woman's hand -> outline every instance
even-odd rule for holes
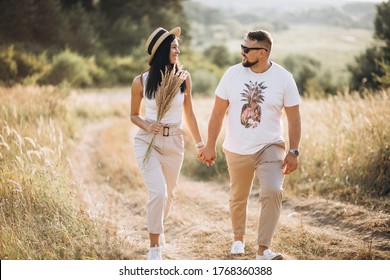
[[[207,145],[201,148],[203,149],[198,150],[198,160],[204,164],[209,167],[214,165],[216,160],[216,151],[215,147],[210,147],[210,145],[206,144]]]
[[[150,133],[154,134],[158,134],[160,130],[162,127],[163,126],[159,123],[155,122],[151,122],[147,125],[146,130],[147,131]]]
[[[182,65],[175,64],[174,66],[175,70],[175,74],[180,80],[184,82],[187,78],[189,76],[189,72],[188,71],[184,69]]]

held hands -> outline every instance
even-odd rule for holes
[[[216,148],[214,147],[210,147],[210,146],[206,144],[206,146],[197,147],[198,149],[198,160],[204,164],[209,167],[214,165],[216,160]],[[290,153],[287,153],[284,160],[282,167],[283,170],[285,175],[289,174],[296,170],[298,167],[298,157]]]
[[[202,163],[209,167],[214,165],[215,164],[216,156],[216,151],[215,147],[210,147],[210,146],[206,144],[206,146],[200,147],[198,149],[198,160]]]

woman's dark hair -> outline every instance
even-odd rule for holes
[[[161,44],[158,48],[151,62],[151,65],[149,69],[149,73],[148,78],[146,83],[146,87],[145,94],[148,99],[155,99],[156,91],[161,82],[162,78],[161,71],[165,73],[165,67],[168,66],[168,71],[172,70],[173,66],[170,62],[169,56],[171,47],[171,44],[176,37],[173,35],[169,35]],[[180,88],[182,93],[186,90],[186,85],[185,80]]]

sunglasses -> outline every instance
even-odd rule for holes
[[[252,47],[254,48],[247,47],[243,45],[241,45],[241,50],[246,54],[251,50],[263,50],[261,49],[268,51],[268,49],[260,47]]]

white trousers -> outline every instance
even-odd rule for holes
[[[145,154],[153,135],[143,130],[141,128],[135,137],[134,145],[138,164],[145,183],[148,190],[147,213],[147,218],[148,232],[152,234],[160,234],[164,232],[164,222],[168,216],[172,206],[173,200],[175,196],[175,190],[178,184],[178,180],[184,157],[184,139],[182,135],[165,136],[161,135],[156,135],[155,146],[147,162],[143,163]]]

